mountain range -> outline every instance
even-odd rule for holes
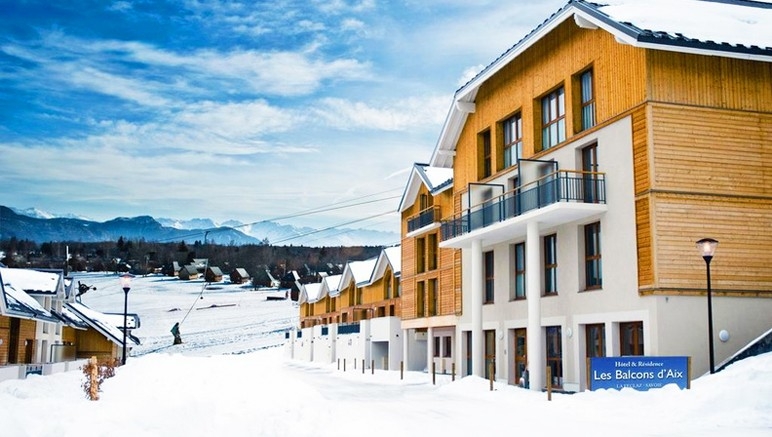
[[[188,245],[196,241],[227,245],[267,244],[320,247],[341,246],[386,246],[398,243],[400,238],[399,233],[362,229],[336,228],[319,230],[308,227],[297,227],[266,221],[247,224],[232,220],[218,224],[206,217],[187,220],[141,216],[131,218],[121,217],[103,222],[96,222],[73,214],[55,215],[34,208],[22,209],[0,206],[0,240],[12,238],[31,240],[40,243],[55,241],[93,242],[116,241],[121,237],[125,239],[164,242],[174,242],[185,241]]]

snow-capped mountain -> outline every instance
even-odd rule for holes
[[[249,244],[300,245],[313,247],[332,246],[385,246],[399,243],[399,233],[361,229],[339,228],[319,230],[307,227],[300,228],[268,221],[246,224],[233,220],[218,224],[210,219],[202,218],[183,220],[145,216],[129,218],[121,217],[104,222],[97,222],[72,215],[56,215],[34,208],[20,209],[0,206],[0,239],[16,238],[31,240],[40,243],[52,241],[77,241],[88,242],[116,240],[120,237],[150,241],[185,241],[189,243],[206,240],[212,243],[242,245]]]

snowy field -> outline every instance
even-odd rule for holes
[[[141,327],[134,332],[142,341],[116,375],[103,384],[100,401],[87,401],[81,388],[84,376],[78,371],[0,383],[0,435],[5,436],[343,436],[471,436],[510,435],[683,436],[772,436],[772,354],[746,359],[717,374],[705,376],[692,383],[692,389],[682,391],[673,386],[647,392],[629,390],[588,392],[571,395],[554,394],[551,402],[545,395],[498,383],[491,393],[487,381],[472,376],[452,382],[444,375],[432,386],[431,375],[409,371],[401,381],[398,371],[339,371],[335,364],[323,365],[285,360],[282,331],[296,323],[298,310],[291,301],[265,300],[276,291],[254,291],[247,287],[224,283],[205,290],[201,281],[186,282],[160,277],[136,278],[129,295],[129,311],[141,315]],[[83,296],[83,303],[104,312],[122,312],[124,296],[115,275],[90,275],[80,280],[98,288]],[[184,344],[172,347],[171,325],[184,319],[181,327]]]

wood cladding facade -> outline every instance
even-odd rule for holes
[[[411,320],[434,316],[459,315],[461,307],[460,265],[457,269],[455,262],[458,250],[454,249],[439,248],[438,244],[440,240],[439,229],[435,227],[407,238],[407,221],[422,211],[422,202],[418,200],[432,198],[428,203],[433,207],[439,208],[438,217],[445,217],[453,214],[454,209],[452,188],[433,196],[426,187],[422,184],[413,204],[408,206],[402,213],[402,239],[401,243],[402,257],[402,298],[402,320]],[[436,281],[436,307],[431,314],[428,287],[420,304],[417,292],[419,281],[425,285],[430,281]],[[427,258],[432,256],[437,262],[427,263]],[[423,309],[423,313],[419,313],[419,307]],[[421,244],[416,243],[421,239]]]
[[[596,131],[623,117],[632,117],[633,170],[639,294],[704,294],[704,265],[693,244],[702,237],[713,237],[720,241],[719,250],[713,262],[714,292],[753,296],[772,296],[772,253],[764,250],[772,237],[772,63],[640,48],[622,44],[603,29],[581,29],[571,20],[564,21],[479,86],[475,100],[475,111],[467,116],[456,146],[454,180],[457,209],[460,213],[460,197],[469,183],[486,182],[489,178],[481,174],[480,135],[491,135],[494,173],[503,170],[502,121],[519,112],[523,125],[523,157],[536,159],[586,135],[577,127],[577,75],[591,67],[593,73],[596,125],[587,132]],[[564,88],[566,107],[566,141],[542,153],[540,98],[559,87]]]

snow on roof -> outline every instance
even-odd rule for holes
[[[43,288],[49,287],[51,273],[47,273],[34,270],[20,269],[0,268],[0,288],[2,292],[0,306],[0,313],[25,318],[35,319],[50,322],[59,321],[56,317],[33,297],[24,290],[32,290],[43,291]],[[56,278],[57,285],[59,276],[57,273]]]
[[[725,1],[721,2],[694,0],[606,0],[602,6],[596,7],[599,11],[608,15],[610,19],[620,23],[629,23],[639,29],[659,33],[665,33],[673,37],[681,37],[702,42],[709,41],[749,47],[772,48],[772,4],[746,1]]]
[[[300,293],[306,298],[302,301],[300,303],[306,302],[310,303],[314,303],[323,297],[322,295],[322,283],[312,283],[304,284]]]
[[[378,258],[372,274],[371,283],[383,277],[386,271],[387,267],[390,267],[394,276],[400,276],[401,272],[401,246],[397,245],[383,249]]]
[[[57,293],[59,289],[59,282],[62,274],[55,272],[46,272],[28,269],[10,268],[0,268],[0,275],[5,285],[12,285],[17,289],[22,290],[28,293]]]
[[[364,285],[369,282],[376,262],[378,258],[372,258],[367,260],[361,261],[349,262],[348,265],[355,281],[356,285]]]
[[[92,309],[79,302],[74,302],[65,304],[70,309],[80,318],[93,328],[103,334],[107,338],[117,344],[122,346],[123,331],[110,322],[108,316]],[[133,336],[127,334],[127,341],[130,341],[138,345],[139,344]]]
[[[453,179],[453,169],[444,167],[433,167],[426,164],[415,163],[409,177],[397,210],[401,212],[414,204],[420,188],[421,184],[425,185],[428,191],[433,195],[440,193],[452,187]]]
[[[323,281],[323,286],[325,289],[324,293],[334,297],[338,295],[340,290],[339,289],[339,285],[342,277],[342,273],[337,275],[333,275],[325,277]]]
[[[496,59],[456,92],[429,163],[437,167],[451,167],[457,140],[468,115],[475,110],[474,104],[477,92],[482,84],[565,21],[572,19],[578,26],[589,29],[601,29],[612,34],[618,42],[640,48],[772,62],[772,3],[767,1],[725,0],[607,0],[601,4],[583,0],[570,0],[567,4]]]

